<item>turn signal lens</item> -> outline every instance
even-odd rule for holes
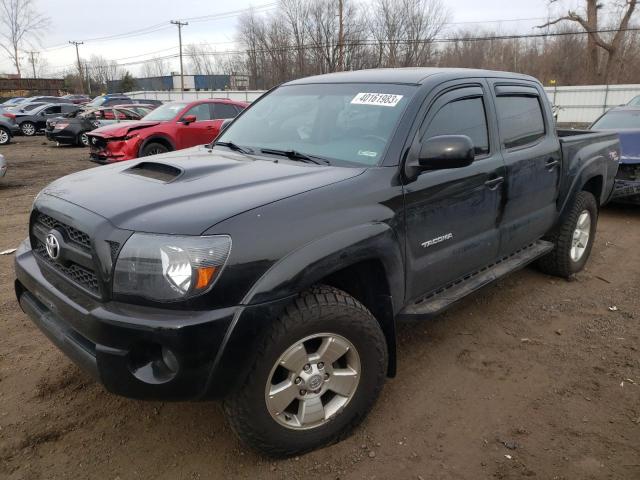
[[[217,269],[216,267],[201,267],[196,269],[197,275],[197,279],[195,287],[196,290],[206,289],[210,284],[214,276]]]

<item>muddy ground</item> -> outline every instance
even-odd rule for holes
[[[230,431],[216,403],[146,403],[115,397],[84,375],[44,338],[17,306],[13,292],[13,256],[0,256],[0,479],[152,479],[264,478],[395,479],[640,479],[640,208],[607,207],[602,213],[596,244],[586,271],[571,282],[546,276],[532,269],[519,272],[467,300],[434,322],[400,327],[398,377],[388,381],[372,414],[347,441],[298,458],[274,461],[243,448]],[[0,181],[0,251],[16,246],[27,234],[28,212],[34,196],[49,180],[90,166],[85,149],[55,147],[38,137],[17,139],[14,144],[0,149],[9,161],[8,177]]]

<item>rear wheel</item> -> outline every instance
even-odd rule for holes
[[[141,156],[148,156],[160,154],[168,152],[170,150],[166,146],[160,143],[155,142],[151,142],[145,146],[142,150]]]
[[[228,421],[241,440],[251,447],[270,455],[285,456],[301,453],[343,438],[365,417],[377,398],[385,379],[387,363],[387,350],[385,338],[376,319],[362,304],[344,292],[331,287],[320,286],[303,293],[289,306],[283,316],[271,326],[254,353],[254,364],[243,385],[225,400],[224,407]]]
[[[26,136],[34,136],[36,133],[36,129],[35,125],[31,122],[24,122],[20,124],[20,126],[21,132]]]
[[[0,145],[4,145],[9,143],[11,138],[10,134],[8,130],[2,127],[0,127]]]
[[[563,221],[547,239],[555,243],[555,249],[537,262],[542,271],[549,274],[565,277],[569,277],[583,269],[589,257],[595,239],[598,216],[598,206],[595,197],[590,192],[582,191],[577,194],[571,208]]]
[[[87,147],[89,146],[89,139],[87,133],[88,132],[83,132],[78,135],[77,144],[82,146]]]

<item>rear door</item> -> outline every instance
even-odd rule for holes
[[[212,141],[216,134],[216,123],[213,119],[213,113],[209,103],[201,103],[192,107],[183,114],[181,120],[178,121],[177,128],[176,141],[177,149],[181,149],[199,145],[203,145]],[[196,121],[189,124],[182,123],[182,119],[190,115],[196,116]]]
[[[476,152],[476,160],[468,167],[428,171],[422,173],[416,180],[405,185],[407,278],[407,294],[409,299],[414,299],[475,271],[495,261],[498,250],[498,220],[503,197],[503,185],[505,170],[497,139],[497,129],[486,119],[494,118],[493,107],[484,81],[477,84],[447,87],[431,104],[418,134],[419,143],[414,140],[413,145],[419,145],[432,137],[442,135],[467,135],[472,139]]]
[[[559,142],[556,136],[548,102],[542,97],[543,93],[532,84],[513,82],[509,80],[507,84],[494,80],[495,104],[502,152],[507,171],[506,178],[506,201],[500,229],[500,255],[507,255],[540,238],[552,227],[556,217],[556,201],[558,197],[561,166],[561,154]]]
[[[47,119],[55,117],[60,116],[62,112],[62,108],[61,105],[54,105],[46,108],[41,111],[36,117],[36,125],[37,129],[43,129],[46,127],[46,123]]]

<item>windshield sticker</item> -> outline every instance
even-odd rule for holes
[[[359,93],[352,99],[351,104],[372,105],[394,107],[398,104],[403,97],[403,95],[388,94],[378,93]]]
[[[359,156],[375,157],[377,156],[377,152],[371,151],[359,150],[358,153]]]

